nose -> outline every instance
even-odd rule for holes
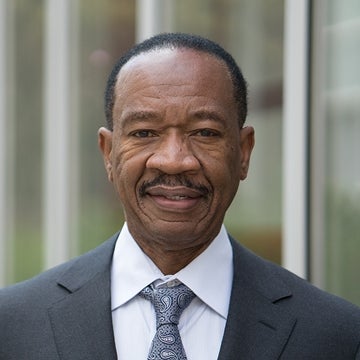
[[[146,164],[147,168],[159,170],[164,173],[169,174],[178,174],[186,172],[190,172],[199,170],[201,166],[199,161],[192,151],[189,139],[179,134],[171,134],[162,136],[157,145],[152,155],[148,159]]]

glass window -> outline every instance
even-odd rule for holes
[[[358,156],[360,152],[360,109],[359,105],[360,93],[360,73],[358,68],[360,63],[360,4],[357,0],[341,1],[319,1],[314,9],[314,35],[313,58],[314,67],[313,98],[313,109],[311,123],[313,133],[312,142],[312,192],[313,196],[312,209],[312,246],[313,250],[312,262],[312,276],[315,282],[327,290],[360,304],[360,286],[356,286],[359,282],[360,264],[359,260],[360,248],[360,168]]]
[[[79,205],[75,210],[73,222],[77,221],[76,226],[75,243],[71,245],[70,256],[76,255],[96,246],[118,229],[122,223],[121,207],[108,183],[100,154],[97,145],[97,129],[105,123],[103,108],[103,94],[108,74],[118,56],[134,43],[135,23],[135,2],[131,0],[106,0],[90,2],[83,0],[71,0],[72,9],[76,9],[76,13],[71,15],[71,24],[65,24],[72,39],[76,38],[77,47],[71,48],[71,62],[69,70],[76,84],[76,90],[71,89],[77,121],[72,130],[76,137],[76,149],[72,156],[78,160],[73,163],[79,167],[72,169],[76,179],[75,203]],[[13,225],[9,224],[11,237],[6,239],[6,264],[1,264],[6,270],[5,283],[11,283],[22,280],[40,272],[45,266],[45,252],[43,207],[44,203],[44,115],[45,50],[46,8],[47,1],[27,0],[11,0],[9,10],[13,23],[9,24],[7,31],[14,30],[11,38],[14,62],[9,68],[14,72],[12,78],[15,83],[8,86],[14,89],[14,117],[12,127],[14,131],[14,166],[14,183],[8,188],[13,194],[14,210],[11,218]]]
[[[119,56],[135,43],[135,0],[116,0],[94,1],[90,3],[86,0],[81,0],[79,10],[80,23],[79,60],[80,72],[79,76],[80,90],[80,99],[79,110],[80,116],[79,147],[80,151],[79,208],[79,244],[76,252],[81,253],[98,245],[120,228],[123,222],[122,210],[119,201],[107,179],[101,155],[97,146],[97,132],[99,127],[105,125],[104,104],[103,96],[107,78],[115,62]]]
[[[42,170],[41,166],[42,152],[42,112],[43,52],[42,44],[43,38],[43,19],[44,9],[41,2],[16,0],[12,3],[14,20],[14,35],[13,39],[14,59],[13,69],[14,73],[14,158],[14,184],[13,188],[14,210],[14,222],[13,239],[8,239],[11,257],[7,259],[9,263],[9,277],[14,281],[25,278],[30,274],[38,272],[42,269],[42,253],[41,249],[42,229],[41,219],[42,187]]]

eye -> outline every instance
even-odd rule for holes
[[[194,134],[196,136],[206,137],[210,137],[219,136],[219,133],[217,131],[209,129],[199,129],[201,130],[197,130]]]
[[[131,135],[135,137],[142,138],[153,137],[156,135],[150,130],[139,130],[137,131],[132,133]]]

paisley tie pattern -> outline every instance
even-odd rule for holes
[[[148,360],[186,360],[187,358],[182,343],[178,327],[179,319],[184,309],[188,306],[195,296],[193,292],[183,284],[172,287],[161,287],[154,289],[150,286],[147,287],[140,292],[140,296],[151,301],[155,308],[156,316],[156,333],[152,342],[151,348],[148,356]]]

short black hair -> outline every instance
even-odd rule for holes
[[[115,99],[115,87],[118,75],[122,67],[131,59],[141,54],[162,49],[189,49],[209,54],[223,61],[227,67],[233,84],[234,96],[236,102],[238,106],[239,123],[241,128],[247,116],[247,84],[239,67],[231,55],[218,44],[210,40],[197,35],[181,33],[164,33],[154,36],[134,46],[123,55],[115,64],[110,74],[105,91],[105,112],[107,129],[113,130],[113,110]]]

